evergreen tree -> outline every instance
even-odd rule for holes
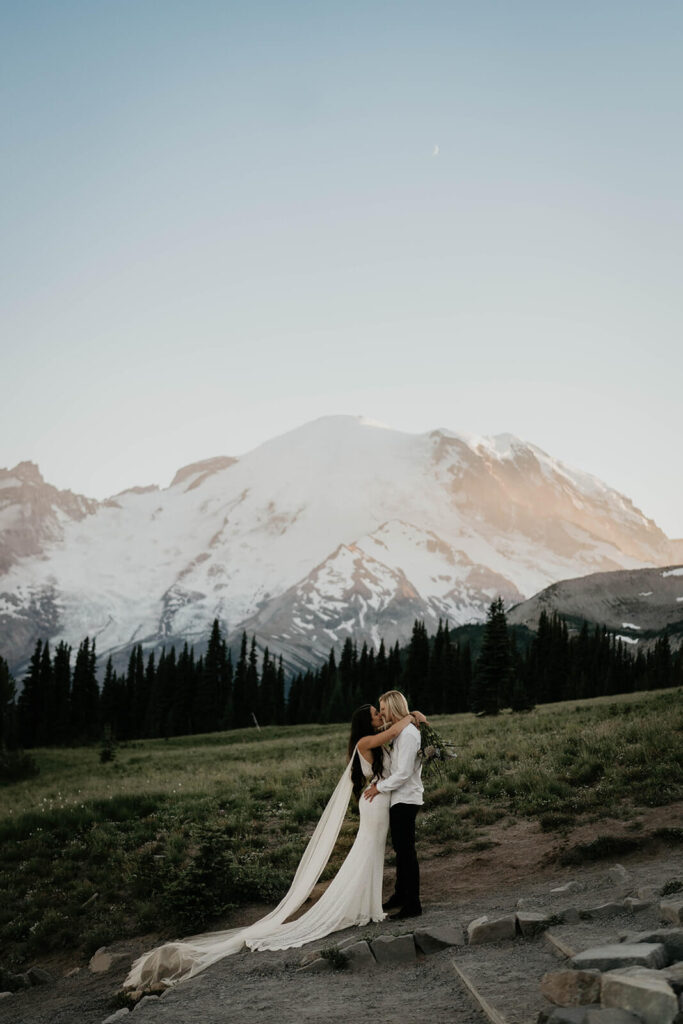
[[[378,699],[379,694],[386,692],[393,687],[386,685],[389,677],[388,672],[388,660],[384,640],[382,637],[375,661],[375,688],[374,700]]]
[[[292,679],[287,700],[286,711],[286,720],[288,724],[297,724],[303,721],[303,706],[302,701],[304,686],[304,680],[303,676],[300,672]]]
[[[15,682],[9,670],[9,665],[4,658],[0,657],[0,753],[12,748],[11,728],[16,690]]]
[[[241,642],[240,653],[235,670],[233,686],[233,727],[239,729],[251,724],[249,716],[250,710],[247,689],[247,634],[243,631]]]
[[[526,676],[524,669],[523,662],[517,648],[516,638],[514,632],[510,634],[511,656],[513,668],[513,678],[512,689],[510,697],[510,706],[513,712],[522,712],[531,710],[534,706],[526,685]]]
[[[483,638],[481,651],[476,666],[472,705],[476,713],[497,714],[501,708],[503,695],[510,692],[512,681],[512,658],[506,617],[502,598],[498,597],[489,607]]]
[[[347,637],[342,648],[339,664],[339,684],[341,692],[341,701],[344,707],[353,709],[361,703],[360,694],[361,687],[357,651],[356,647],[351,638]]]
[[[111,655],[107,660],[101,694],[100,707],[103,732],[107,731],[112,740],[116,740],[118,734],[121,697],[116,676],[113,667]]]
[[[175,702],[176,682],[176,661],[175,646],[167,652],[164,648],[160,657],[155,679],[155,730],[154,735],[167,738],[171,735],[172,717],[172,709]]]
[[[41,704],[38,718],[36,740],[36,745],[45,746],[54,743],[54,731],[56,708],[53,667],[50,652],[49,641],[45,641],[42,652],[40,667],[40,682]]]
[[[366,703],[373,703],[377,701],[379,692],[375,682],[375,662],[374,651],[368,648],[368,644],[364,642],[359,656],[357,660],[357,683],[353,692],[344,694],[344,712],[339,721],[349,720],[353,711],[359,706]]]
[[[59,745],[65,744],[71,740],[72,736],[71,705],[71,647],[62,641],[57,646],[53,662],[55,714],[54,731],[54,742]]]
[[[650,689],[669,688],[673,683],[673,665],[670,645],[668,635],[664,633],[657,638],[650,660],[650,676],[651,680]]]
[[[125,685],[125,709],[126,713],[124,734],[119,738],[124,739],[138,738],[149,734],[148,710],[149,706],[149,695],[146,691],[142,647],[138,644],[133,647],[129,656]]]
[[[402,675],[402,656],[399,643],[396,641],[387,658],[387,678],[386,683],[380,692],[386,692],[392,689],[397,689]]]
[[[277,685],[277,670],[275,664],[271,659],[268,646],[264,651],[262,666],[261,679],[259,690],[260,724],[265,725],[275,724],[277,718],[276,697]]]
[[[471,699],[473,674],[471,645],[468,639],[457,644],[456,663],[457,667],[456,676],[457,683],[455,700],[450,709],[455,713],[460,713],[471,710]]]
[[[204,662],[203,673],[199,680],[195,698],[195,715],[197,732],[217,731],[223,724],[226,707],[225,683],[226,679],[226,650],[218,619],[214,620]]]
[[[99,734],[99,692],[96,676],[96,659],[95,642],[86,637],[80,645],[77,653],[73,676],[72,695],[72,712],[73,734],[77,741],[88,741],[96,739]]]
[[[259,699],[259,688],[258,661],[255,634],[252,638],[246,674],[246,693],[248,718],[246,724],[251,725],[257,722],[260,714]]]
[[[224,641],[223,648],[223,683],[220,698],[222,710],[222,728],[230,730],[233,726],[233,682],[234,674],[231,651]]]
[[[149,653],[146,665],[143,672],[143,652],[140,645],[136,654],[135,667],[135,705],[136,709],[135,720],[137,724],[138,734],[147,737],[156,737],[163,734],[160,724],[161,720],[159,705],[159,682],[155,654],[153,650]]]
[[[189,649],[186,641],[176,666],[176,683],[173,702],[170,714],[170,730],[172,735],[187,735],[198,731],[195,726],[194,712],[195,694],[195,679],[194,652]]]
[[[424,622],[416,620],[414,623],[411,638],[407,652],[403,688],[410,706],[422,710],[425,705],[430,654],[428,638]]]
[[[23,687],[18,699],[17,705],[20,745],[27,748],[36,746],[43,703],[43,695],[41,691],[41,683],[42,679],[41,666],[43,645],[40,639],[36,643],[35,649],[30,661],[29,670],[23,681]]]
[[[283,658],[280,654],[278,665],[276,681],[275,700],[276,723],[280,725],[284,724],[286,719],[285,714],[285,676]]]

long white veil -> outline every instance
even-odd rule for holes
[[[144,990],[156,986],[169,986],[188,979],[224,957],[238,953],[251,940],[269,936],[293,914],[298,910],[311,893],[331,855],[347,810],[352,790],[351,769],[353,755],[324,810],[299,864],[290,888],[278,906],[267,915],[249,927],[202,934],[178,941],[167,943],[143,955],[135,961],[124,983],[125,989]]]

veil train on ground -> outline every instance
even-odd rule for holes
[[[143,955],[135,961],[124,983],[124,989],[143,990],[157,986],[168,987],[190,978],[221,959],[239,952],[246,946],[255,949],[268,947],[268,940],[272,938],[277,944],[277,930],[290,927],[283,923],[301,907],[312,891],[328,861],[338,837],[352,793],[351,767],[353,755],[327,804],[301,859],[289,890],[277,907],[267,915],[248,927],[201,934],[181,940],[167,943]],[[300,945],[309,940],[305,939],[290,945]]]

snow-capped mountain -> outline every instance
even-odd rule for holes
[[[20,671],[39,636],[75,642],[96,635],[99,654],[124,654],[132,643],[202,642],[216,616],[234,638],[243,628],[295,666],[316,660],[349,636],[376,642],[407,638],[415,616],[425,618],[430,628],[441,617],[455,625],[483,618],[489,602],[500,593],[511,605],[568,576],[671,563],[672,542],[626,498],[592,476],[570,469],[534,446],[509,435],[481,438],[440,429],[419,436],[393,431],[358,417],[326,417],[271,440],[238,459],[220,457],[182,468],[167,489],[135,487],[100,503],[49,487],[30,462],[0,473],[0,652]]]

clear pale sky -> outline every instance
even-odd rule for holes
[[[683,259],[683,3],[637,0],[476,0],[440,2],[265,2],[113,0],[7,1],[0,5],[0,78],[2,89],[0,467],[34,459],[50,483],[100,498],[135,484],[167,484],[180,465],[219,454],[238,455],[274,435],[326,413],[358,413],[410,432],[442,427],[485,434],[512,432],[623,491],[671,536],[682,537]]]

